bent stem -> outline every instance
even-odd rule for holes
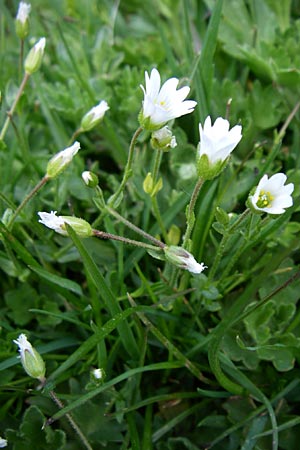
[[[7,117],[3,126],[0,136],[0,141],[2,140],[3,141],[7,131],[10,122],[16,108],[18,102],[24,90],[30,75],[29,73],[25,72],[23,79],[21,83],[15,99],[11,108],[7,113]]]
[[[126,226],[142,236],[152,242],[157,246],[163,249],[164,248],[166,247],[166,244],[157,239],[143,230],[133,224],[118,213],[113,209],[110,207],[106,207],[106,211],[126,225]]]
[[[102,239],[110,239],[122,242],[126,244],[133,245],[139,247],[145,248],[146,249],[158,251],[163,249],[164,248],[160,246],[156,246],[130,239],[117,235],[94,229],[93,231],[93,235]]]
[[[134,150],[138,136],[140,135],[143,130],[143,127],[139,127],[135,132],[131,140],[127,161],[124,172],[123,178],[121,183],[115,194],[113,194],[109,203],[113,208],[120,196],[123,192],[125,188],[125,186],[128,180],[132,175],[132,164],[133,160]]]
[[[36,194],[48,181],[50,179],[46,174],[23,200],[19,206],[17,208],[11,218],[9,223],[9,227],[11,227],[14,222],[21,211],[26,205]]]
[[[183,248],[189,250],[189,243],[190,239],[193,229],[195,221],[195,214],[194,212],[199,193],[205,181],[203,178],[199,178],[194,188],[192,195],[186,214],[187,222],[187,226],[183,242]]]

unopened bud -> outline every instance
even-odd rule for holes
[[[81,237],[89,237],[93,235],[93,230],[90,224],[83,219],[71,216],[57,216],[55,211],[51,211],[51,213],[43,212],[37,212],[40,218],[39,222],[51,229],[64,236],[68,236],[68,234],[65,223],[66,224],[70,225],[76,234]]]
[[[24,66],[25,70],[26,73],[31,75],[39,69],[41,65],[44,53],[45,43],[46,45],[46,40],[44,37],[39,40],[29,52],[25,60]]]
[[[152,176],[153,175],[149,172],[145,178],[143,184],[143,190],[152,197],[153,197],[162,189],[163,185],[163,183],[162,178],[159,178],[155,185]]]
[[[51,158],[47,165],[46,176],[49,178],[53,178],[59,175],[71,162],[74,156],[76,155],[80,148],[80,143],[76,141],[73,145],[59,152]]]
[[[21,362],[23,367],[26,372],[30,377],[38,379],[41,381],[45,378],[45,364],[41,356],[31,344],[27,339],[26,334],[22,334],[17,338],[19,339],[12,341],[18,345],[20,354]]]
[[[86,185],[87,186],[91,188],[95,188],[98,184],[99,181],[97,175],[94,173],[90,171],[85,171],[83,172],[82,173],[82,178],[83,180]]]
[[[177,145],[176,139],[174,135],[172,135],[172,131],[166,126],[162,128],[153,132],[152,131],[151,140],[151,144],[154,149],[156,149],[164,151],[169,151],[171,147],[172,148],[176,147]]]
[[[15,21],[15,25],[16,33],[19,38],[23,40],[27,35],[29,31],[29,14],[31,9],[31,5],[21,1],[19,4],[19,6],[17,14]]]
[[[95,127],[98,123],[100,123],[109,107],[106,101],[102,100],[99,104],[86,113],[82,119],[80,128],[84,131],[88,131]]]

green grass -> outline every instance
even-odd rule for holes
[[[0,86],[1,92],[0,139],[0,437],[7,439],[9,449],[179,450],[224,449],[297,450],[300,436],[299,395],[300,328],[299,293],[299,196],[300,166],[299,114],[300,74],[298,2],[289,0],[206,0],[123,1],[97,0],[32,1],[29,28],[23,48],[14,28],[18,3],[0,0]],[[198,101],[195,111],[170,122],[178,146],[158,156],[150,144],[151,132],[137,131],[143,98],[144,72],[157,67],[163,81],[176,76],[180,87],[190,85],[189,99]],[[193,209],[186,210],[198,181],[196,157],[200,126],[207,116],[228,118],[231,127],[241,123],[243,137],[225,169],[218,176],[203,183]],[[156,246],[158,239],[170,245],[183,246],[208,267],[201,274],[192,274],[165,261],[163,246],[155,251],[110,239],[82,238],[68,226],[69,237],[60,235],[38,223],[37,211],[57,211],[58,215],[80,217],[102,232]],[[248,196],[264,174],[272,175],[282,171],[295,186],[292,206],[278,216],[245,214]],[[13,341],[23,332],[46,362],[46,382],[39,386],[39,381],[26,376]],[[43,35],[47,40],[41,68],[30,76],[20,94],[12,116],[8,116],[23,78],[23,63],[30,49]],[[50,158],[72,144],[76,138],[82,147],[67,168],[56,178],[43,181],[36,193],[34,189],[44,178]],[[110,107],[103,120],[88,132],[78,132],[83,115],[103,99]],[[84,170],[92,170],[99,178],[98,188],[87,188],[80,175]],[[151,197],[142,187],[148,172],[161,189]],[[96,367],[104,371],[101,381],[92,377]]]

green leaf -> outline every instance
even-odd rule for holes
[[[80,296],[84,295],[83,294],[81,287],[75,282],[71,280],[62,277],[49,272],[42,268],[38,267],[30,267],[30,269],[36,273],[41,277],[49,282],[59,286]]]

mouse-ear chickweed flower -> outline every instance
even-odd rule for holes
[[[21,39],[23,39],[27,36],[29,29],[29,14],[31,9],[31,5],[21,1],[19,4],[17,15],[15,21],[15,27],[17,36]]]
[[[50,213],[44,212],[37,212],[40,218],[39,222],[58,233],[65,236],[69,236],[65,225],[66,223],[71,226],[76,234],[81,237],[89,237],[93,235],[93,231],[90,224],[84,220],[76,217],[70,216],[57,216],[55,211],[51,211]]]
[[[164,127],[158,130],[152,132],[151,139],[151,144],[154,149],[161,150],[165,152],[169,151],[171,148],[175,148],[177,145],[176,139],[172,132],[168,127],[169,126],[164,126]]]
[[[40,67],[42,62],[46,41],[46,40],[43,36],[33,47],[29,52],[25,60],[24,65],[25,72],[30,75],[37,71]]]
[[[46,173],[47,178],[54,178],[60,174],[71,162],[74,156],[76,155],[80,148],[80,144],[77,140],[73,145],[59,152],[52,157],[48,163]]]
[[[38,379],[42,381],[45,376],[45,363],[40,355],[27,339],[26,334],[20,334],[17,340],[13,340],[13,342],[18,345],[21,361],[23,367],[26,372],[30,377]]]
[[[247,202],[252,211],[257,213],[261,213],[265,212],[273,215],[285,213],[285,209],[293,205],[293,200],[291,195],[294,189],[294,184],[291,183],[284,185],[288,177],[283,173],[277,173],[269,178],[266,174],[261,179],[258,184],[253,195],[250,195]]]
[[[229,123],[227,120],[220,117],[216,119],[214,125],[212,125],[210,115],[205,120],[203,128],[199,123],[200,141],[198,145],[197,168],[199,177],[206,179],[212,179],[219,175],[226,165],[228,161],[230,154],[238,144],[242,137],[242,128],[239,124],[235,126],[229,131]]]
[[[196,106],[197,102],[190,100],[185,100],[190,91],[189,87],[185,86],[177,90],[177,88],[179,81],[177,78],[169,78],[161,87],[161,80],[160,75],[157,69],[152,69],[150,76],[145,71],[145,88],[141,85],[144,95],[143,105],[139,115],[139,121],[141,126],[145,129],[152,131],[157,130],[169,121],[176,118],[192,112]]]
[[[7,447],[8,443],[9,442],[5,439],[1,437],[0,438],[0,448],[4,448]]]
[[[100,123],[109,107],[106,101],[102,100],[99,104],[95,106],[84,115],[82,119],[80,128],[84,131],[88,131],[95,127],[98,123]]]
[[[192,273],[197,274],[201,273],[207,266],[204,265],[204,263],[198,263],[192,255],[188,251],[181,247],[175,246],[169,246],[164,248],[165,257],[167,261],[173,264],[177,267],[187,270]]]

